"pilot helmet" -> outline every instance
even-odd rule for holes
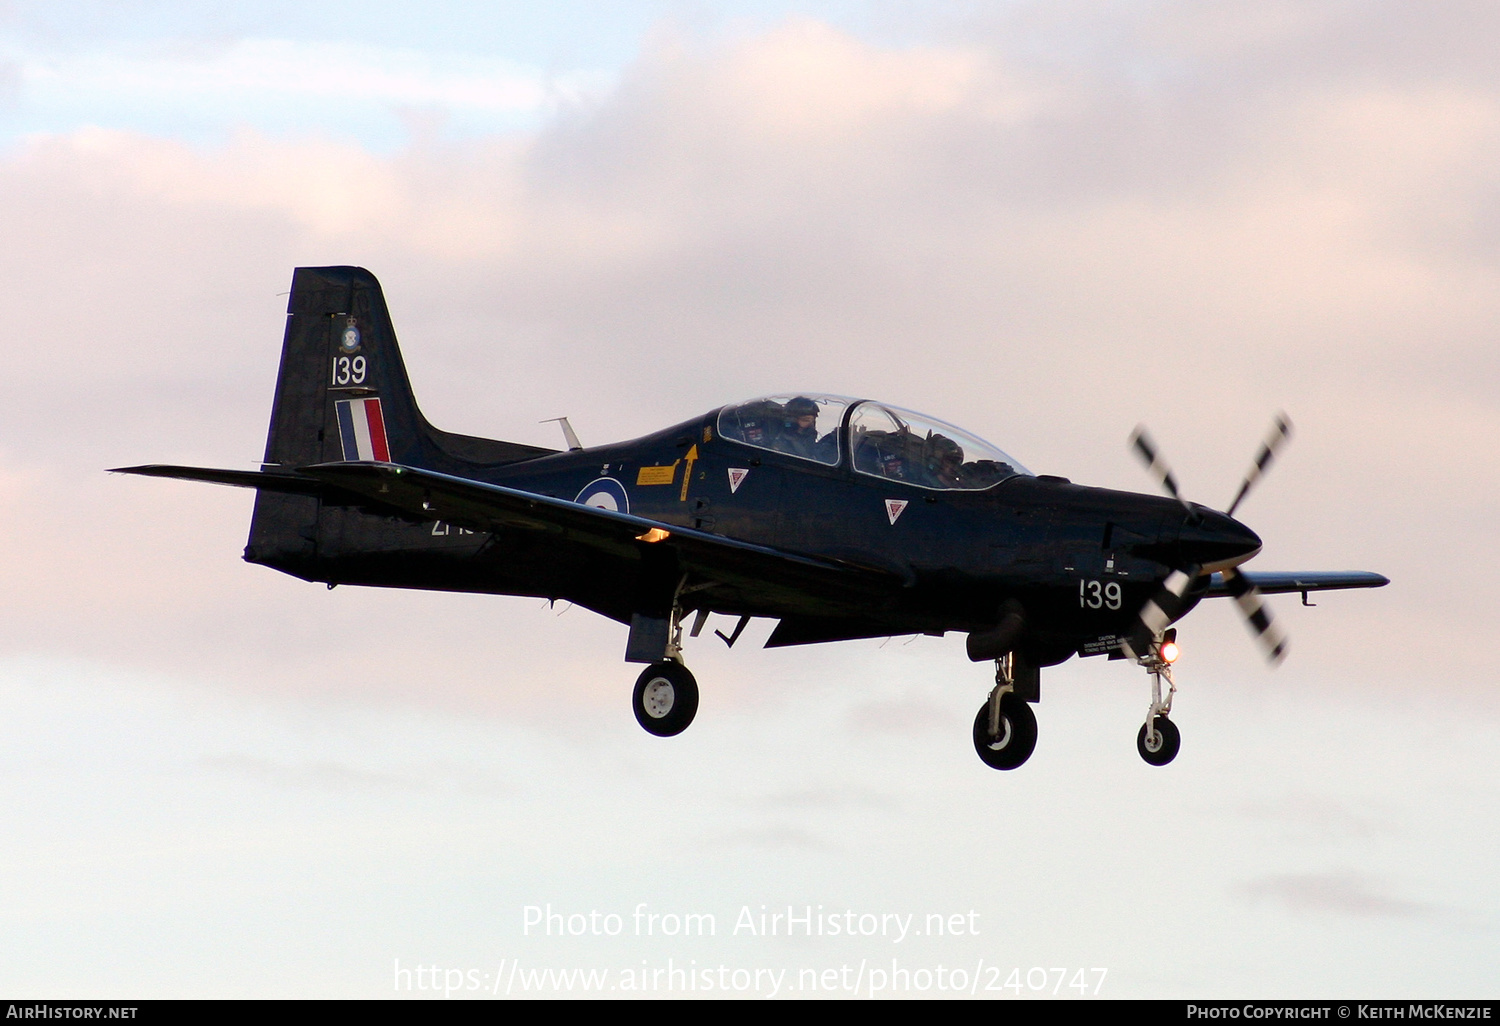
[[[785,405],[785,410],[788,416],[794,419],[803,416],[817,416],[819,411],[817,403],[807,397],[799,396],[788,401]]]
[[[963,450],[956,441],[943,435],[939,434],[933,436],[930,442],[930,450],[936,462],[940,463],[949,462],[962,463]]]

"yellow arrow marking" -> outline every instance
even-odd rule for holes
[[[697,445],[693,444],[690,448],[684,459],[686,464],[686,468],[682,484],[679,501],[684,501],[686,500],[694,462],[699,458],[698,453]]]

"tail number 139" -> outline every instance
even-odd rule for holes
[[[341,385],[358,385],[364,383],[367,371],[367,363],[365,355],[353,356],[336,356],[333,362],[332,379],[331,383],[336,386]]]

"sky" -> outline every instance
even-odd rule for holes
[[[856,997],[1495,997],[1500,713],[1486,650],[1500,607],[1487,573],[1500,503],[1500,350],[1494,345],[1500,261],[1500,13],[1484,3],[1221,2],[714,3],[354,4],[0,3],[0,573],[0,990],[42,997],[852,996]],[[967,736],[990,676],[950,635],[763,651],[772,623],[756,622],[731,652],[705,631],[685,652],[703,690],[697,722],[678,739],[649,738],[632,720],[624,628],[583,611],[526,599],[318,587],[241,562],[251,498],[237,490],[105,474],[148,461],[250,469],[261,456],[292,267],[357,263],[380,276],[423,413],[446,430],[554,446],[565,414],[586,444],[629,438],[747,397],[794,389],[876,397],[965,426],[1040,473],[1144,492],[1152,483],[1125,448],[1132,427],[1146,422],[1193,500],[1225,506],[1277,410],[1296,425],[1293,440],[1239,514],[1267,543],[1252,569],[1378,570],[1385,590],[1270,599],[1291,656],[1271,670],[1229,605],[1206,603],[1180,624],[1177,761],[1155,770],[1133,751],[1149,697],[1146,674],[1116,662],[1075,660],[1044,672],[1036,754],[1011,774],[981,766]]]

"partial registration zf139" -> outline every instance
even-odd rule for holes
[[[1273,661],[1286,650],[1260,595],[1383,586],[1385,577],[1367,572],[1253,573],[1239,568],[1262,548],[1259,537],[1231,516],[1289,431],[1279,418],[1227,514],[1185,500],[1149,439],[1139,430],[1132,442],[1169,494],[1165,497],[1087,487],[1029,471],[1004,452],[951,424],[880,402],[793,391],[726,406],[633,441],[584,448],[564,419],[565,451],[444,432],[427,423],[415,403],[379,283],[363,268],[327,267],[295,271],[264,465],[258,472],[152,465],[123,472],[249,487],[258,491],[244,558],[316,582],[532,596],[572,601],[629,626],[625,660],[648,664],[634,688],[634,714],[646,731],[668,737],[688,728],[699,705],[698,687],[683,661],[684,624],[695,638],[712,612],[738,618],[730,633],[714,632],[732,647],[751,617],[776,618],[767,646],[782,646],[906,634],[965,633],[970,658],[995,664],[995,682],[974,720],[973,741],[981,760],[998,770],[1019,767],[1034,750],[1041,669],[1077,655],[1129,659],[1148,672],[1152,695],[1136,744],[1146,762],[1163,766],[1177,754],[1180,735],[1170,719],[1176,622],[1205,597],[1233,596]]]

